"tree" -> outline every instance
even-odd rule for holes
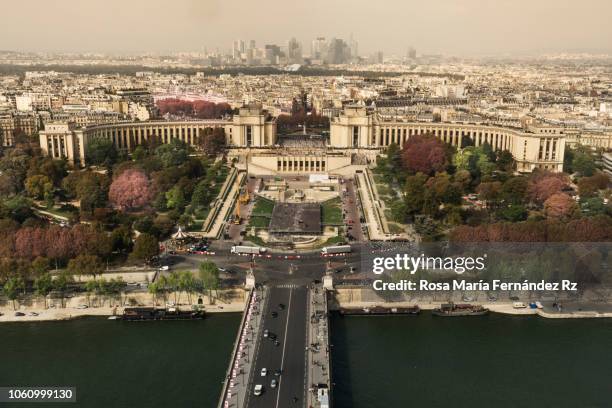
[[[118,153],[112,141],[113,140],[102,138],[95,138],[87,143],[86,152],[87,164],[92,165],[103,165],[110,168],[114,164],[116,163],[118,157]]]
[[[16,308],[15,300],[18,298],[19,292],[25,289],[25,283],[21,277],[10,277],[3,286],[4,292],[8,299],[12,301],[13,309],[14,311]]]
[[[513,204],[509,206],[501,209],[498,214],[502,219],[512,222],[517,222],[526,220],[528,213],[524,206],[519,204]]]
[[[445,169],[449,162],[449,151],[447,146],[442,141],[435,137],[430,135],[414,135],[408,139],[404,145],[402,156],[403,167],[413,174],[419,172],[430,175]]]
[[[53,283],[51,275],[48,273],[44,273],[37,278],[34,282],[34,287],[36,294],[42,297],[44,301],[45,309],[47,308],[47,297],[53,288]]]
[[[53,193],[53,189],[54,189],[52,181],[48,177],[44,175],[33,175],[35,176],[28,177],[25,182],[25,187],[28,194],[32,197],[36,199],[41,200]]]
[[[133,250],[130,256],[132,259],[142,261],[148,261],[159,253],[159,244],[157,238],[154,236],[146,233],[142,233],[135,239],[134,244]]]
[[[128,169],[121,173],[111,184],[109,192],[109,198],[115,207],[125,211],[144,207],[149,204],[154,195],[148,177],[142,171],[135,169]]]
[[[191,305],[191,296],[194,292],[196,288],[196,284],[195,279],[191,271],[183,271],[178,273],[178,286],[179,290],[187,293],[188,297],[188,301]]]
[[[418,173],[412,176],[408,176],[404,185],[404,193],[405,211],[408,216],[413,217],[421,212],[424,204],[427,176],[422,173]]]
[[[544,207],[546,215],[551,218],[561,219],[565,219],[573,217],[577,214],[578,206],[576,202],[568,195],[564,193],[555,193],[548,198],[544,203]]]
[[[591,154],[584,150],[578,150],[574,152],[574,156],[572,162],[572,168],[574,172],[578,172],[580,175],[588,177],[593,175],[597,167],[596,166],[595,161]]]
[[[68,266],[68,271],[74,275],[92,275],[95,280],[96,276],[100,274],[104,271],[104,267],[102,263],[98,257],[94,255],[82,254],[74,258],[69,261]]]
[[[31,267],[32,265],[32,270],[35,276],[39,277],[43,275],[50,270],[50,262],[48,258],[40,256],[37,256],[32,262]]]
[[[113,251],[124,252],[128,252],[132,247],[133,243],[131,230],[127,226],[121,225],[113,230],[111,234],[111,238],[112,246]]]
[[[582,198],[592,197],[596,195],[599,190],[603,190],[608,186],[609,182],[609,178],[604,172],[598,172],[593,175],[589,177],[584,177],[577,181],[579,193]]]
[[[497,153],[496,165],[499,170],[507,172],[511,172],[514,167],[514,159],[511,152],[507,150],[503,150]]]
[[[162,288],[159,282],[153,282],[148,284],[148,292],[152,295],[153,305],[156,306],[157,304],[157,298],[160,293],[162,293]]]
[[[494,182],[481,182],[477,188],[478,195],[479,193],[480,198],[488,202],[496,202],[500,197],[502,185],[501,182],[496,181]]]
[[[201,139],[201,148],[207,155],[211,156],[215,156],[220,153],[225,146],[226,142],[225,136],[225,132],[223,128],[214,128],[212,132],[208,134],[203,135]]]
[[[212,303],[212,295],[213,291],[217,289],[219,284],[219,270],[216,264],[211,261],[205,261],[200,263],[199,270],[199,276],[204,288],[209,291],[209,302]]]
[[[545,174],[536,174],[532,176],[532,180],[529,186],[529,195],[532,201],[540,204],[546,201],[549,197],[562,191],[568,184],[565,176],[561,174],[543,173]]]
[[[183,189],[180,185],[175,185],[172,189],[165,193],[166,200],[166,204],[167,208],[176,209],[180,211],[184,209],[186,203],[185,196]]]
[[[522,176],[518,176],[509,178],[502,186],[501,195],[503,200],[510,203],[519,204],[526,202],[527,193],[528,189],[528,181],[526,177]]]
[[[161,160],[163,167],[167,168],[179,166],[188,160],[189,146],[181,140],[177,138],[173,138],[170,143],[162,145],[156,148],[155,153],[157,157]]]

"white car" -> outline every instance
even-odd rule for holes
[[[270,386],[272,388],[276,388],[277,386],[277,381],[276,379],[272,379]]]
[[[261,371],[261,373],[260,373],[262,377],[268,376],[267,375],[267,368],[262,368]]]
[[[259,384],[256,384],[254,388],[254,395],[256,396],[260,396],[262,394],[263,390],[263,385]]]
[[[264,338],[267,338],[269,335],[269,330],[267,329],[265,329],[263,335]]]
[[[158,268],[160,269],[158,270],[163,271],[167,271],[169,270],[169,266],[168,265],[164,265]]]

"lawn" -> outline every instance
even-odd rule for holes
[[[342,211],[340,198],[334,198],[323,203],[321,208],[322,214],[322,225],[342,225],[343,223]]]
[[[269,226],[270,220],[271,219],[266,217],[260,216],[251,216],[249,220],[249,222],[248,226],[250,227],[259,228],[263,228],[267,229]]]
[[[261,197],[257,197],[255,204],[252,211],[252,216],[266,217],[271,218],[274,206],[274,201],[266,199]]]

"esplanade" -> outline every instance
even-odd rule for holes
[[[562,171],[566,136],[562,127],[528,125],[524,128],[511,128],[493,125],[434,122],[413,122],[401,117],[383,116],[375,110],[360,106],[344,107],[342,112],[331,120],[329,139],[318,144],[301,147],[297,143],[285,144],[277,136],[275,118],[259,107],[243,107],[232,118],[212,120],[120,122],[80,128],[71,123],[48,123],[40,135],[40,146],[44,153],[55,158],[65,158],[76,165],[84,165],[87,143],[96,138],[110,139],[117,148],[129,151],[153,138],[159,143],[169,143],[172,139],[177,138],[192,146],[198,146],[201,137],[216,128],[223,128],[230,156],[252,164],[254,169],[272,174],[293,173],[332,172],[336,169],[369,163],[388,146],[393,143],[402,147],[409,138],[415,135],[430,134],[458,148],[481,145],[487,143],[495,150],[509,150],[517,163],[517,171],[530,172],[537,168]]]

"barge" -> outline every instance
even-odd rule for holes
[[[432,310],[432,314],[435,316],[451,317],[462,316],[481,316],[487,314],[489,310],[480,305],[462,304],[446,303],[448,304],[443,304],[438,308]]]
[[[355,309],[349,308],[343,308],[339,310],[339,313],[344,316],[353,315],[365,315],[369,316],[382,315],[418,315],[420,312],[420,308],[417,306],[388,308],[380,306],[374,306],[376,307]]]
[[[190,311],[183,310],[173,307],[166,308],[144,307],[130,307],[124,309],[122,316],[118,316],[117,320],[134,321],[166,320],[199,320],[204,319],[205,315],[204,311],[200,310],[188,310]]]

